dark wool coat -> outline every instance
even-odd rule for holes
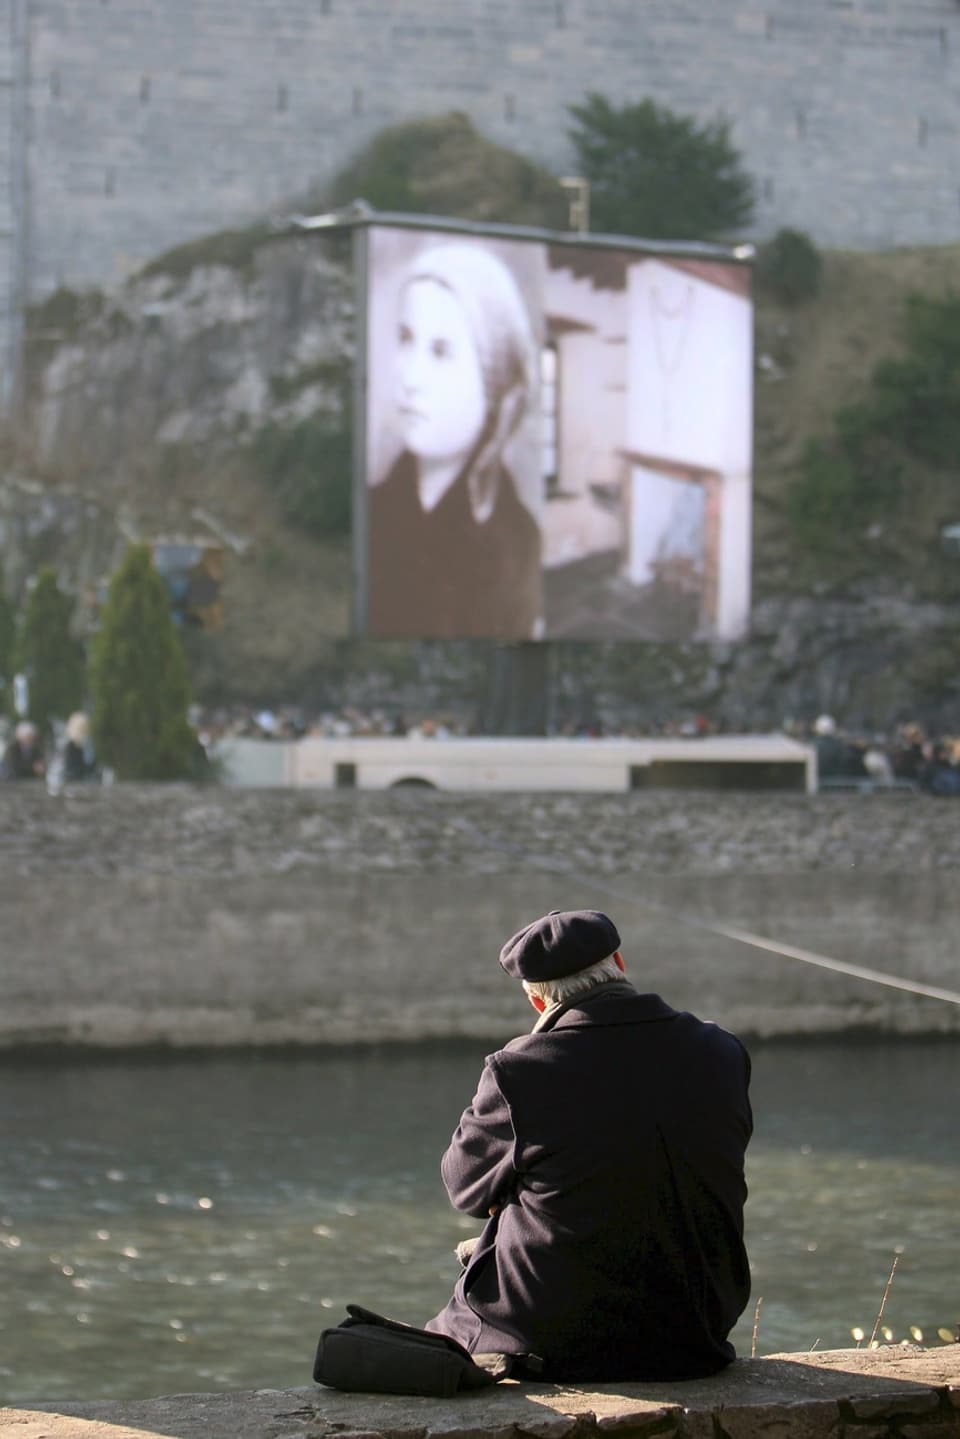
[[[750,1296],[749,1270],[743,1242],[744,1154],[752,1130],[748,1055],[736,1037],[620,980],[577,997],[485,1061],[478,1089],[442,1160],[441,1173],[455,1208],[484,1219],[497,1206],[449,1303],[426,1327],[452,1335],[473,1352],[535,1353],[545,1361],[544,1378],[561,1380],[632,1380],[694,1377],[715,1372],[735,1357],[727,1336]]]

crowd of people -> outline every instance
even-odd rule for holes
[[[843,729],[830,714],[822,714],[811,722],[787,720],[780,728],[791,737],[815,745],[820,787],[861,789],[911,788],[941,797],[960,796],[960,735],[931,734],[917,721],[901,722],[890,735]],[[398,711],[352,707],[310,715],[296,706],[261,708],[239,706],[205,709],[193,705],[189,716],[201,751],[212,757],[220,740],[238,737],[287,742],[305,737],[401,737],[416,740],[440,740],[482,733],[460,718],[448,714],[407,716]],[[36,723],[21,718],[7,735],[0,764],[0,776],[5,780],[45,779],[50,787],[101,780],[103,774],[92,748],[90,720],[79,711],[58,728],[46,746]],[[722,732],[722,728],[702,713],[692,713],[643,728],[612,728],[596,722],[567,723],[554,731],[554,737],[590,739],[658,736],[696,738]]]
[[[822,787],[910,787],[943,797],[960,795],[960,737],[945,735],[931,737],[917,721],[899,724],[890,736],[842,731],[832,715],[822,714],[814,722],[807,737],[811,738],[817,752],[819,782]]]
[[[198,711],[194,722],[202,742],[207,745],[226,737],[242,737],[272,740],[294,740],[305,737],[404,737],[412,739],[441,739],[484,734],[476,724],[450,713],[406,715],[399,710],[344,708],[337,711],[323,711],[310,717],[297,707],[263,708],[228,707]],[[698,713],[690,716],[666,720],[654,726],[613,728],[596,720],[566,722],[550,732],[550,737],[591,739],[639,737],[653,735],[668,737],[695,737],[719,732],[718,727],[705,716]]]
[[[90,721],[85,713],[78,711],[71,715],[61,730],[55,730],[49,750],[37,725],[29,719],[21,719],[15,725],[5,744],[0,762],[0,775],[4,780],[15,781],[43,779],[51,786],[80,783],[102,779],[102,772],[93,751]]]
[[[960,736],[929,734],[918,721],[902,722],[890,735],[841,728],[833,717],[824,713],[812,721],[785,720],[781,728],[790,737],[815,744],[819,776],[824,788],[913,788],[939,796],[960,795]],[[195,712],[195,721],[200,740],[207,749],[224,737],[238,736],[271,740],[293,740],[308,736],[335,737],[401,737],[439,740],[482,733],[463,719],[449,714],[421,714],[409,717],[398,711],[352,707],[310,715],[295,707],[262,708],[238,707]],[[644,727],[610,727],[595,720],[562,724],[552,733],[563,738],[702,737],[722,732],[723,727],[701,712],[691,712]]]

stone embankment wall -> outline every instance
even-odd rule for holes
[[[960,1345],[947,1345],[927,1352],[899,1347],[774,1356],[737,1362],[715,1378],[670,1384],[605,1384],[600,1388],[508,1383],[448,1400],[343,1394],[319,1387],[237,1393],[180,1395],[158,1399],[40,1405],[30,1409],[0,1409],[0,1431],[26,1439],[122,1439],[166,1435],[181,1439],[404,1439],[599,1439],[608,1434],[654,1439],[868,1439],[956,1439],[960,1431]]]
[[[316,1044],[471,1036],[503,1040],[526,1024],[522,999],[496,963],[501,942],[524,923],[551,908],[599,907],[617,919],[631,976],[675,1003],[755,1037],[865,1031],[909,1034],[960,1033],[960,1007],[801,963],[715,935],[702,924],[719,923],[924,984],[956,989],[960,840],[956,806],[919,795],[805,795],[651,792],[573,796],[264,791],[121,786],[48,795],[38,786],[6,786],[2,792],[3,1005],[0,1011],[0,1046],[55,1044],[139,1045]]]

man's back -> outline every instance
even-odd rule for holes
[[[602,985],[561,1007],[537,1030],[488,1058],[476,1096],[443,1159],[442,1173],[454,1206],[479,1216],[498,1206],[447,1309],[433,1323],[475,1351],[533,1352],[546,1360],[548,1377],[613,1380],[682,1377],[713,1372],[734,1357],[726,1336],[749,1298],[749,1272],[743,1244],[743,1156],[751,1131],[748,1057],[736,1038],[620,981]]]

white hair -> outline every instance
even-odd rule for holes
[[[622,978],[623,974],[613,954],[586,968],[556,979],[537,982],[523,980],[523,987],[528,995],[542,998],[548,1006],[562,1003],[576,995],[614,979]]]
[[[89,737],[90,727],[89,720],[86,714],[80,710],[71,714],[66,724],[66,733],[69,740],[78,746],[83,746]]]

